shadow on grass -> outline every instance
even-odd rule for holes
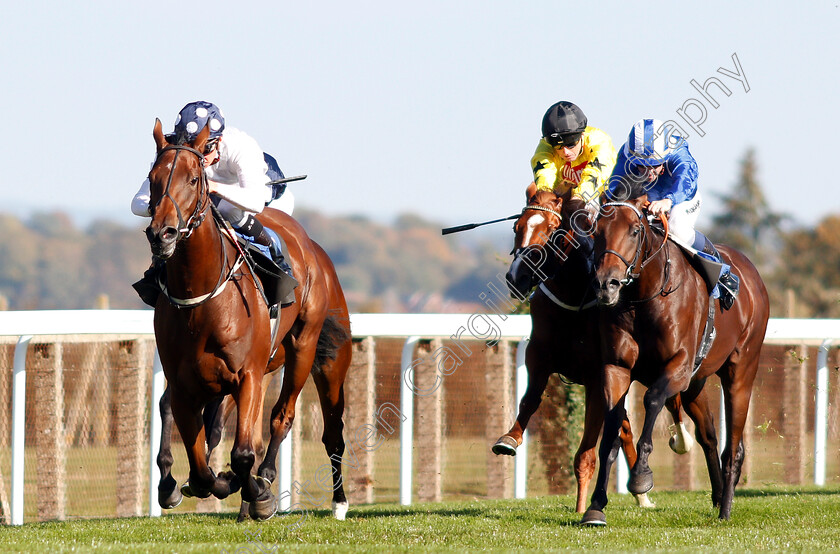
[[[736,497],[756,498],[767,497],[792,496],[835,496],[840,495],[840,488],[835,487],[825,488],[818,488],[815,486],[812,488],[800,488],[796,489],[792,488],[766,489],[736,489]]]

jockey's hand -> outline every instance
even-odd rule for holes
[[[648,212],[652,215],[656,217],[661,217],[668,214],[672,207],[672,201],[666,197],[665,199],[657,200],[650,203],[648,207]]]
[[[217,183],[214,181],[207,179],[208,185],[208,192],[212,194],[217,193],[218,191]]]

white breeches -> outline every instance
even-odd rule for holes
[[[702,200],[699,191],[691,200],[677,204],[672,207],[668,217],[669,229],[671,234],[684,243],[690,246],[693,244],[695,236],[695,225],[699,215]]]

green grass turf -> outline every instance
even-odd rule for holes
[[[738,490],[731,521],[719,521],[706,492],[652,492],[657,508],[645,510],[636,507],[630,496],[613,494],[606,512],[609,526],[601,528],[579,527],[571,496],[551,496],[518,500],[452,502],[421,504],[405,507],[389,504],[352,507],[345,522],[334,521],[327,511],[311,511],[299,527],[292,525],[302,516],[299,512],[260,523],[236,524],[234,513],[214,514],[178,514],[155,518],[101,519],[38,523],[0,529],[0,552],[223,552],[364,552],[513,551],[581,550],[687,552],[701,549],[711,551],[840,551],[840,487],[773,487]]]

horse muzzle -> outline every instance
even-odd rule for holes
[[[596,287],[596,299],[599,305],[605,307],[610,307],[614,306],[618,303],[623,285],[621,279],[611,273],[604,276],[596,275],[595,283]]]
[[[157,229],[153,223],[146,228],[145,233],[150,245],[152,254],[155,259],[161,260],[165,260],[171,257],[174,252],[179,234],[177,228],[170,226],[165,226]]]

